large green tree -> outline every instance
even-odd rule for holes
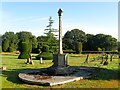
[[[31,32],[23,31],[22,32],[18,32],[17,35],[18,35],[18,39],[19,45],[18,43],[19,49],[18,47],[19,51],[21,49],[21,45],[23,45],[20,43],[25,42],[29,44],[29,49],[31,53],[33,51],[34,52],[37,47],[38,43],[37,44],[37,39],[34,35],[33,36]]]
[[[90,51],[94,51],[95,49],[95,47],[93,47],[95,42],[94,41],[94,35],[92,34],[86,34],[87,39],[87,43],[86,41],[83,46],[84,46],[83,49],[83,50]]]
[[[117,39],[113,37],[110,35],[101,34],[97,34],[96,36],[95,34],[95,40],[94,38],[95,43],[94,47],[95,45],[97,51],[98,48],[102,48],[100,49],[104,50],[108,51],[107,50],[109,51],[114,50],[117,48]]]
[[[120,42],[118,42],[118,50],[120,53]]]
[[[74,30],[68,31],[66,32],[63,38],[63,48],[65,49],[69,49],[76,50],[76,46],[79,46],[77,45],[79,41],[81,43],[82,43],[82,44],[86,42],[87,40],[87,36],[86,38],[85,32],[81,31],[83,30],[76,29],[72,29]],[[81,45],[81,46],[82,46],[83,45]],[[77,48],[78,48],[79,47],[77,47]]]
[[[2,35],[0,35],[0,52],[2,52]]]
[[[50,18],[49,16],[49,22],[47,23],[50,23],[46,26],[45,33],[47,37],[47,38],[46,42],[52,52],[55,52],[57,48],[58,44],[57,46],[58,43],[58,40],[56,38],[57,34],[56,36],[56,32],[58,32],[58,30],[53,28],[54,19],[53,21],[51,16]]]
[[[8,43],[9,45],[7,45],[8,47],[7,51],[13,52],[12,51],[16,51],[17,48],[17,45],[18,45],[18,36],[16,34],[14,34],[14,32],[7,32],[2,36],[2,42],[3,42],[3,44],[5,43]],[[3,51],[6,51],[5,49],[3,49]],[[4,46],[4,45],[1,45]],[[7,40],[7,41],[6,41]],[[4,47],[3,48],[4,48]]]
[[[6,52],[7,50],[8,52],[9,44],[9,40],[8,39],[4,39],[4,41],[2,43],[2,51]]]
[[[104,50],[108,51],[117,50],[117,39],[111,36],[112,35],[98,34],[94,35],[90,34],[85,35],[87,36],[87,41],[84,46],[84,50],[91,51],[95,51],[100,50],[100,49],[104,51]]]
[[[36,53],[37,52],[37,48],[38,44],[36,36],[32,36],[31,40],[32,46],[32,52]]]

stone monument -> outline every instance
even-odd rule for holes
[[[20,80],[24,81],[24,82],[32,84],[45,85],[50,85],[50,86],[62,84],[78,80],[85,78],[87,78],[91,76],[89,75],[94,75],[89,72],[92,71],[99,71],[91,67],[81,67],[75,68],[77,67],[68,66],[67,61],[67,54],[64,54],[62,50],[62,15],[61,15],[63,11],[61,10],[63,9],[59,9],[58,11],[59,21],[59,49],[58,54],[54,54],[53,56],[53,60],[54,64],[51,67],[38,69],[28,69],[21,72],[20,72],[18,76],[19,76]]]
[[[62,75],[63,73],[63,75],[68,73],[68,71],[67,66],[68,68],[67,60],[67,56],[68,58],[67,54],[63,54],[62,45],[62,11],[63,13],[62,9],[60,9],[58,10],[59,22],[59,47],[58,54],[54,54],[53,57],[53,64],[54,62],[53,66],[52,66],[49,68],[52,74],[53,73],[56,75]]]

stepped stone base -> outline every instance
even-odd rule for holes
[[[53,57],[53,64],[54,62],[53,66],[49,67],[48,69],[49,73],[52,73],[54,75],[65,75],[69,73],[69,71],[68,67],[69,67],[67,62],[68,54],[54,54]]]
[[[20,75],[18,75],[21,80],[27,83],[41,85],[45,85],[50,86],[62,84],[74,81],[79,80],[86,78],[88,78],[92,75],[89,71],[90,67],[84,69],[83,67],[83,69],[77,68],[77,69],[73,67],[69,67],[70,70],[73,71],[74,71],[74,73],[69,75],[61,76],[63,75],[48,75],[47,69],[42,69],[30,70],[26,70],[20,73],[18,74]]]

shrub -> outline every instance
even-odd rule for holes
[[[14,48],[13,47],[9,47],[8,50],[9,52],[13,52],[14,50]]]
[[[37,56],[36,57],[37,61],[38,60],[41,58],[44,60],[49,60],[53,59],[53,57],[52,53],[47,52],[43,52]]]
[[[71,53],[75,54],[77,52],[73,50],[63,50],[63,53],[67,53],[71,54]]]
[[[18,57],[18,59],[25,59],[30,58],[30,57],[29,53],[24,52],[20,53],[20,55]]]
[[[28,52],[29,51],[29,47],[27,42],[22,42],[20,46],[21,46],[20,51],[21,52]]]
[[[30,57],[29,53],[30,53],[29,47],[27,42],[22,42],[21,44],[20,55],[17,57],[20,59],[26,59]]]
[[[49,46],[48,45],[44,45],[42,48],[42,53],[40,53],[37,57],[36,55],[36,59],[38,59],[42,58],[44,60],[48,60],[53,59],[53,57],[52,53],[49,52]]]
[[[2,49],[5,53],[8,49],[9,45],[9,41],[10,40],[6,39],[4,40],[3,40],[2,45]]]
[[[99,47],[98,46],[98,51],[102,51],[103,50]]]

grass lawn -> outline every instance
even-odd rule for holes
[[[34,64],[35,65],[27,65],[23,63],[27,60],[25,59],[20,59],[16,58],[19,56],[16,54],[2,54],[2,66],[6,66],[7,70],[3,71],[2,74],[1,76],[0,74],[0,78],[2,78],[2,88],[118,88],[118,81],[119,83],[118,76],[118,59],[113,59],[113,60],[111,63],[108,58],[109,64],[106,66],[100,65],[101,60],[98,60],[87,63],[84,63],[86,56],[84,55],[69,55],[68,60],[68,64],[71,66],[83,66],[98,67],[105,68],[105,69],[97,73],[97,75],[89,79],[85,79],[68,83],[67,84],[52,86],[48,86],[30,85],[25,83],[19,80],[18,75],[21,70],[33,68],[43,68],[51,66],[53,64],[52,61],[53,60],[46,60],[42,61],[45,62],[42,64],[41,65],[39,60],[33,60]],[[95,57],[98,55],[90,55],[90,59],[89,60],[91,61],[93,57]]]

